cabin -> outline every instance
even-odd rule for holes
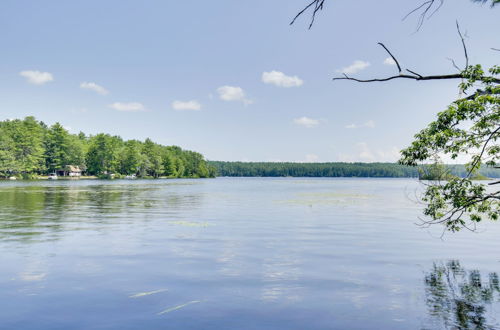
[[[82,171],[79,166],[70,165],[66,165],[64,168],[57,171],[57,175],[60,176],[79,177],[82,175]]]

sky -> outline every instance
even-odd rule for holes
[[[383,77],[397,73],[397,69],[377,42],[383,42],[395,55],[404,67],[423,74],[455,73],[450,57],[460,66],[464,65],[463,49],[454,24],[458,20],[465,34],[471,63],[480,63],[488,67],[498,62],[499,53],[489,48],[500,48],[500,29],[499,10],[465,0],[446,0],[442,8],[417,31],[418,14],[402,20],[407,13],[423,2],[415,0],[387,0],[369,1],[329,0],[309,31],[309,16],[301,17],[292,27],[288,23],[308,1],[304,0],[185,0],[181,1],[79,0],[1,0],[0,8],[0,120],[33,116],[50,125],[58,121],[73,133],[108,133],[128,139],[151,139],[164,145],[175,145],[202,153],[208,160],[325,162],[334,161],[397,161],[399,150],[411,143],[413,135],[434,119],[435,115],[459,96],[458,81],[421,82],[397,80],[385,83],[363,84],[350,81],[332,81],[333,77],[346,73],[359,78]]]

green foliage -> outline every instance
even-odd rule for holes
[[[418,173],[415,168],[403,166],[397,164],[385,163],[317,163],[269,162],[216,162],[212,161],[208,163],[216,168],[220,176],[255,177],[417,177]]]
[[[123,150],[120,154],[120,167],[119,172],[128,175],[132,174],[136,174],[140,172],[140,167],[143,162],[144,155],[141,153],[142,149],[142,142],[135,140],[130,140],[125,142]]]
[[[211,161],[207,163],[216,170],[219,176],[244,177],[419,177],[421,169],[415,167],[407,166],[391,163],[303,163],[285,162],[233,162]],[[456,165],[451,166],[446,165],[446,171],[453,176],[464,176],[466,171],[464,166]],[[481,168],[480,172],[489,177],[500,177],[500,170]]]
[[[143,161],[141,165],[141,169],[142,171],[141,175],[146,176],[150,176],[154,178],[157,178],[163,174],[164,174],[164,170],[163,163],[161,146],[148,139],[144,143],[142,152],[145,157],[143,157]]]
[[[402,151],[401,164],[415,166],[419,163],[430,159],[434,159],[440,155],[447,155],[454,159],[463,156],[469,157],[470,161],[466,165],[467,172],[464,178],[458,179],[453,179],[448,182],[428,186],[423,198],[427,205],[425,212],[431,219],[428,223],[443,223],[450,231],[456,231],[480,221],[484,219],[497,220],[500,212],[500,191],[494,189],[495,185],[474,184],[472,180],[476,177],[481,166],[496,166],[500,159],[500,146],[498,142],[500,138],[500,86],[497,78],[500,73],[500,67],[495,66],[489,70],[488,77],[480,65],[470,66],[463,72],[464,81],[459,85],[463,92],[467,92],[473,88],[477,88],[471,96],[455,101],[444,111],[439,113],[436,121],[430,123],[428,127],[415,135],[415,139],[411,146]]]
[[[436,180],[434,181],[450,180],[455,177],[451,174],[451,169],[438,160],[436,160],[433,164],[420,166],[418,169],[419,173],[419,179],[422,180]]]
[[[69,164],[81,167],[84,167],[84,155],[83,144],[77,136],[72,135],[58,123],[56,123],[48,129],[45,135],[45,159],[46,167],[49,172],[53,172],[64,167]]]
[[[12,138],[4,128],[3,130],[1,125],[0,128],[0,176],[4,177],[9,176],[14,170],[17,166],[16,160],[14,156],[14,142]]]
[[[87,169],[90,174],[97,175],[108,174],[118,172],[119,156],[123,142],[121,138],[101,133],[94,136],[89,139],[89,147],[86,158]]]
[[[163,146],[148,139],[144,142],[135,140],[125,141],[120,137],[102,133],[88,137],[84,133],[70,134],[63,126],[57,123],[48,128],[43,122],[38,122],[32,117],[27,117],[23,120],[8,120],[0,122],[0,177],[16,176],[27,179],[35,178],[41,174],[47,174],[64,168],[68,165],[78,166],[89,175],[93,175],[103,178],[120,178],[121,176],[134,174],[138,176],[156,178],[162,177],[179,178],[189,177],[196,178],[215,177],[215,169],[208,165],[201,154],[191,151],[187,151],[175,146]]]
[[[4,175],[7,173],[27,173],[40,172],[45,170],[44,153],[44,138],[46,127],[42,122],[38,122],[32,117],[27,117],[23,120],[15,120],[0,122],[0,171]]]

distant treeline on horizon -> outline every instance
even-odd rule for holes
[[[33,117],[22,119],[0,121],[0,178],[14,176],[28,179],[56,172],[69,166],[78,167],[84,174],[98,177],[135,175],[144,178],[206,178],[218,176],[246,177],[418,177],[423,172],[417,167],[409,167],[393,163],[344,163],[340,162],[322,163],[264,162],[242,162],[206,161],[200,153],[182,149],[177,146],[165,146],[147,139],[143,142],[138,140],[124,140],[120,137],[102,133],[94,135],[86,135],[85,133],[71,134],[59,123],[49,126]],[[467,174],[464,165],[447,165],[446,168],[451,175],[462,177]],[[483,177],[500,178],[500,170],[484,166],[479,172]]]
[[[184,150],[177,146],[164,146],[147,139],[143,142],[138,140],[124,140],[120,137],[102,133],[95,135],[86,135],[85,133],[71,134],[59,123],[49,126],[33,117],[22,119],[0,121],[0,177],[18,176],[27,179],[56,172],[68,166],[78,167],[87,175],[103,177],[111,175],[135,175],[142,177],[196,178],[215,177],[215,169],[210,167],[202,155],[194,151]]]
[[[272,162],[242,162],[208,161],[209,165],[215,167],[218,176],[239,177],[386,177],[399,178],[410,177],[419,178],[419,167],[413,167],[405,166],[395,163],[347,163],[341,162],[319,163]],[[463,177],[467,174],[464,165],[446,165],[452,175]],[[481,175],[492,178],[500,178],[500,170],[489,167],[483,167],[479,172]]]

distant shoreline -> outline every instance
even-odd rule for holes
[[[339,162],[313,163],[277,162],[241,162],[219,161],[208,161],[208,164],[216,169],[217,176],[224,177],[333,177],[342,177],[346,178],[355,177],[378,178],[419,178],[420,174],[419,170],[427,166],[415,167],[406,166],[395,163],[363,163],[359,162],[355,163]],[[459,177],[464,177],[467,173],[464,165],[445,165],[451,175]],[[490,178],[500,178],[500,169],[496,169],[489,167],[482,167],[479,172],[482,176]]]

